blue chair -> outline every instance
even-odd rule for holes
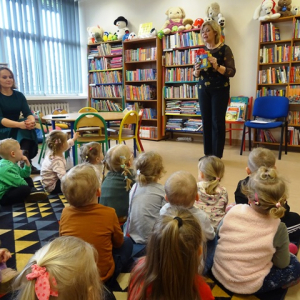
[[[248,120],[244,125],[240,155],[242,155],[243,151],[244,141],[245,137],[245,133],[247,126],[249,129],[249,151],[251,151],[251,128],[265,130],[281,127],[281,134],[279,146],[279,153],[278,158],[280,161],[281,157],[284,131],[285,133],[285,154],[287,154],[287,142],[288,122],[287,120],[289,108],[289,102],[288,98],[284,97],[276,96],[267,96],[263,97],[259,97],[255,100],[253,108],[253,121]],[[259,123],[260,118],[272,120],[272,119],[276,121],[269,121],[265,123]]]

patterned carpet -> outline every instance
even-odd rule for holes
[[[48,195],[48,200],[31,203],[23,203],[15,205],[11,207],[1,207],[0,214],[0,233],[1,247],[9,249],[12,254],[12,258],[7,263],[8,267],[15,268],[20,271],[26,264],[31,256],[41,247],[51,240],[58,236],[60,215],[64,207],[69,205],[64,197],[61,193],[60,195]],[[286,290],[277,290],[271,293],[257,297],[253,295],[246,296],[240,295],[234,295],[217,284],[211,278],[207,278],[207,282],[210,286],[213,294],[216,300],[283,300]],[[127,288],[130,273],[122,273],[118,278],[118,282],[119,286],[116,287],[114,294],[118,300],[127,299]],[[36,188],[42,190],[41,184],[38,180],[35,184]],[[10,299],[9,295],[0,299]]]

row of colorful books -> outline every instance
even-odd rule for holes
[[[91,98],[91,106],[99,111],[122,111],[122,107],[119,104],[109,100],[99,100]]]
[[[101,85],[99,86],[90,86],[90,91],[91,97],[97,98],[100,97],[110,98],[115,97],[123,97],[123,89],[121,85]]]
[[[297,67],[291,67],[290,74],[290,83],[300,83],[300,66],[295,66]]]
[[[288,116],[288,123],[291,124],[300,124],[300,111],[289,111]]]
[[[272,89],[265,87],[260,88],[262,89],[257,90],[256,97],[269,96],[286,96],[286,89],[284,88],[276,89]]]
[[[184,68],[166,68],[165,71],[165,80],[166,82],[179,81],[194,81],[195,79],[193,75],[193,68],[186,67]]]
[[[126,70],[126,81],[137,81],[152,80],[156,80],[157,78],[157,70],[155,69],[137,69],[134,71],[130,71]]]
[[[266,142],[273,143],[277,143],[277,141],[273,135],[270,130],[264,130],[258,129],[257,132],[257,140],[260,142]]]
[[[113,58],[108,60],[109,63],[108,66],[110,69],[121,68],[122,68],[123,63],[123,59],[122,56],[115,56],[117,57],[113,57]]]
[[[141,48],[125,50],[125,62],[146,61],[147,60],[156,60],[157,58],[157,49],[156,47],[152,47],[150,48]]]
[[[122,72],[120,71],[111,71],[107,72],[97,72],[89,73],[89,84],[101,84],[114,83],[118,83],[122,84]]]
[[[164,94],[165,98],[198,98],[198,89],[196,85],[185,84],[178,86],[174,86],[170,87],[166,86],[164,88]]]
[[[144,109],[143,114],[143,119],[147,120],[156,119],[157,117],[157,110],[153,108],[144,108],[143,111]]]
[[[260,42],[267,42],[276,41],[280,40],[280,32],[279,28],[275,27],[275,25],[271,22],[269,23],[265,23],[260,25]]]
[[[186,47],[190,47],[194,46],[203,45],[200,32],[194,31],[191,31],[187,32],[183,32],[179,33],[177,32],[174,34],[168,35],[164,35],[162,45],[164,50],[177,48]]]
[[[166,106],[165,113],[168,114],[190,114],[201,115],[199,104],[199,102],[197,101],[187,101],[173,100],[170,100],[166,101]]]
[[[183,131],[198,132],[202,132],[202,120],[200,119],[195,119],[177,118],[169,118],[167,121],[166,125],[166,129],[168,130],[175,131]]]
[[[156,86],[146,85],[145,84],[140,86],[126,85],[126,100],[152,100],[156,99]]]
[[[300,20],[298,19],[296,19],[295,26],[294,34],[294,38],[298,38],[296,39],[300,38]]]
[[[300,46],[298,45],[296,45],[292,47],[292,60],[295,61],[300,61]]]
[[[283,46],[273,45],[275,46],[269,48],[264,46],[264,47],[260,49],[260,63],[271,63],[284,62],[288,62],[289,60],[291,50],[291,46],[286,46],[288,45]]]
[[[108,43],[103,43],[98,46],[97,45],[98,55],[100,56],[117,55],[122,55],[123,50],[122,45],[123,44],[116,45],[112,45]]]
[[[289,66],[282,66],[278,67],[271,67],[267,69],[261,70],[259,70],[258,77],[258,84],[267,84],[284,83],[288,83],[289,81],[290,72],[289,71]]]
[[[194,49],[182,50],[178,50],[167,52],[165,54],[165,65],[169,66],[176,65],[194,64],[196,61],[196,55],[197,57],[196,50],[197,52],[198,48],[192,48]]]
[[[299,145],[299,130],[298,128],[289,126],[288,129],[288,144],[291,145]]]

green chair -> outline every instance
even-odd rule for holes
[[[103,153],[109,149],[108,145],[108,141],[107,128],[106,122],[99,114],[90,112],[92,113],[86,113],[79,116],[76,120],[74,126],[74,132],[80,132],[80,137],[76,140],[74,144],[75,154],[75,165],[79,164],[78,163],[78,145],[91,142],[98,142],[102,144],[102,149]]]

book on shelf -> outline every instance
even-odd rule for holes
[[[280,41],[280,29],[277,27],[275,27],[275,41]]]

